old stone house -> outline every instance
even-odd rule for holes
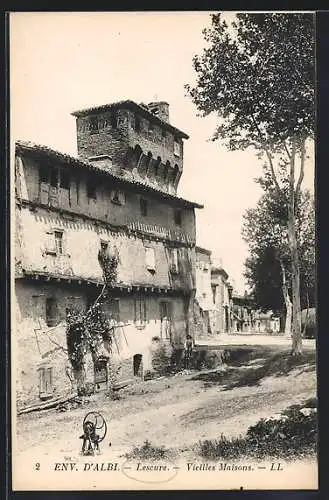
[[[233,305],[232,298],[233,288],[228,279],[229,278],[228,274],[222,266],[212,266],[211,271],[211,284],[213,299],[217,312],[217,330],[220,332],[228,333],[232,331],[232,325]]]
[[[199,322],[197,336],[213,335],[231,331],[232,301],[232,288],[228,280],[228,275],[222,266],[215,266],[212,261],[210,250],[197,246],[196,249],[196,302],[195,307],[199,308],[201,320]]]
[[[233,294],[233,331],[237,332],[260,333],[280,333],[280,318],[271,311],[262,311],[257,308],[253,301],[251,296],[247,294],[241,295],[237,294]]]
[[[187,332],[194,334],[190,314],[195,292],[195,209],[203,206],[177,197],[177,188],[183,169],[183,140],[189,136],[169,123],[169,105],[163,101],[142,106],[130,100],[71,113],[76,117],[78,159],[43,146],[20,141],[16,143],[15,166],[15,189],[16,199],[15,222],[15,311],[16,319],[12,341],[17,353],[17,393],[19,406],[68,393],[76,386],[66,349],[66,311],[69,306],[85,311],[99,294],[104,282],[102,269],[98,260],[100,248],[118,257],[117,276],[104,308],[112,322],[114,335],[111,354],[104,349],[96,364],[87,354],[85,361],[86,379],[98,389],[107,386],[107,365],[109,357],[117,363],[119,380],[143,377],[145,371],[152,369],[152,354],[158,342],[170,345],[182,345]]]

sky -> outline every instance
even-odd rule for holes
[[[255,206],[261,194],[260,188],[253,180],[261,174],[261,161],[251,152],[229,152],[221,143],[210,141],[216,126],[216,117],[198,117],[196,108],[184,89],[186,83],[192,84],[196,81],[191,59],[196,54],[200,54],[205,44],[201,30],[210,25],[210,14],[206,12],[158,12],[118,13],[108,12],[78,13],[21,12],[10,14],[10,78],[11,140],[29,140],[75,156],[77,155],[75,121],[71,111],[127,99],[146,103],[162,99],[169,103],[170,123],[190,135],[184,146],[184,168],[178,190],[180,196],[204,204],[204,210],[197,210],[197,244],[211,250],[214,263],[222,264],[237,292],[242,293],[246,287],[243,272],[248,250],[241,237],[242,217],[247,208]],[[313,169],[311,161],[306,170],[305,186],[313,187]]]

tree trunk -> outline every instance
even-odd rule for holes
[[[84,368],[80,368],[82,369],[78,369],[74,370],[74,376],[76,381],[77,387],[77,391],[78,395],[84,395],[85,387],[85,372]]]
[[[307,305],[305,318],[303,327],[302,332],[303,335],[305,335],[306,330],[308,322],[309,316],[309,295],[307,291],[306,295],[306,299]]]
[[[288,293],[287,297],[286,312],[285,324],[284,333],[287,335],[291,335],[292,333],[292,303]]]
[[[295,169],[296,147],[295,139],[293,140],[290,167],[289,190],[288,221],[288,234],[291,260],[292,280],[292,355],[300,355],[302,351],[301,309],[300,300],[300,276],[299,259],[296,233],[295,202],[298,198],[299,194],[298,190],[300,185],[300,178],[297,184],[295,193]],[[302,155],[302,161],[303,163],[303,153]],[[303,165],[302,163],[301,171],[302,171]]]
[[[286,310],[284,326],[284,332],[287,336],[291,334],[292,320],[292,304],[289,293],[288,286],[286,280],[286,273],[285,268],[282,261],[280,259],[280,263],[282,275],[282,291]]]

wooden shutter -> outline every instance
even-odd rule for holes
[[[147,269],[155,271],[155,252],[154,248],[148,247],[146,249],[145,247],[146,265]]]
[[[45,246],[45,250],[47,254],[57,255],[56,254],[56,249],[55,236],[54,231],[47,231],[46,233]]]

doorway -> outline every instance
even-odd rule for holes
[[[134,376],[138,377],[143,378],[143,362],[142,355],[140,354],[135,354],[133,358],[133,372]]]

